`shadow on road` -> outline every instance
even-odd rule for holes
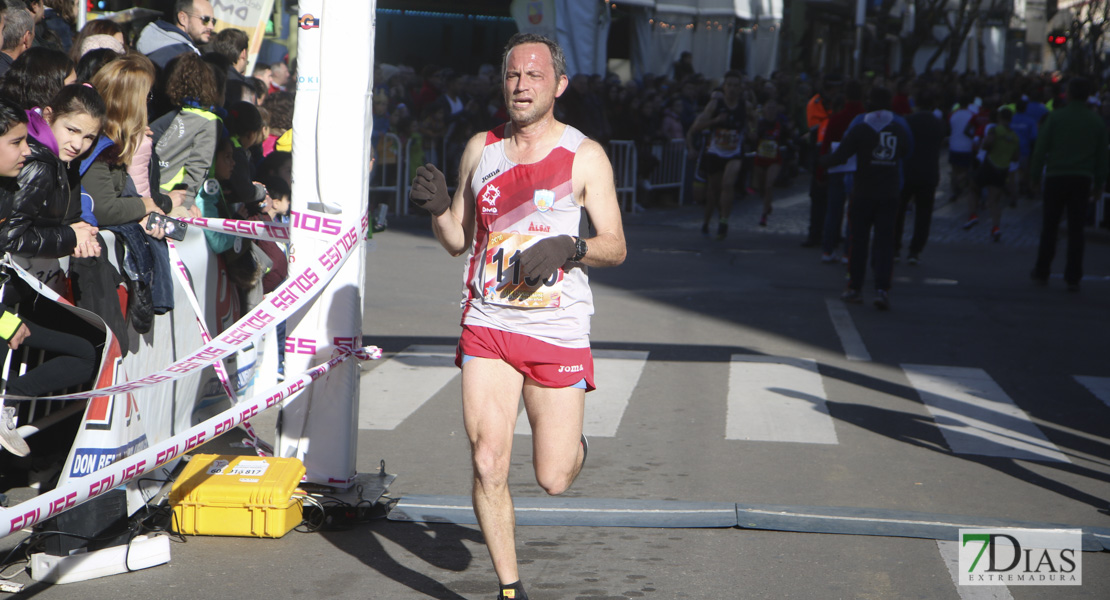
[[[388,541],[401,547],[412,556],[421,560],[436,568],[456,572],[465,571],[473,562],[473,555],[463,542],[485,543],[478,530],[452,524],[440,523],[435,524],[396,522],[381,519],[368,526],[359,526],[352,529],[340,531],[324,531],[319,534],[336,547],[383,575],[427,597],[442,600],[465,600],[465,598],[429,576],[405,566],[391,556],[383,541]],[[378,594],[368,592],[370,598]]]

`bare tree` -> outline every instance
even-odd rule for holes
[[[925,71],[929,71],[941,56],[945,55],[944,66],[945,73],[954,70],[959,59],[961,47],[973,30],[989,15],[1005,15],[1012,9],[1012,0],[955,0],[955,9],[952,2],[944,2],[945,6],[938,9],[939,14],[933,13],[933,23],[941,22],[947,28],[947,35],[941,40],[927,62]],[[928,21],[921,25],[932,35],[932,28]],[[980,50],[977,69],[982,71],[982,54]],[[977,46],[982,44],[976,39]],[[919,29],[915,23],[915,30]]]
[[[901,43],[902,51],[901,56],[900,73],[909,74],[913,69],[914,60],[919,49],[923,46],[936,41],[933,31],[934,25],[944,18],[951,0],[913,0],[914,10],[912,28],[909,32],[901,36]],[[932,61],[928,64],[931,68]]]
[[[1070,7],[1072,14],[1068,35],[1070,49],[1067,53],[1067,71],[1100,77],[1103,70],[1102,49],[1102,40],[1110,24],[1110,0],[1090,0],[1086,2]]]

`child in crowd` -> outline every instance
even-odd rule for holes
[[[261,143],[264,139],[264,131],[259,111],[253,104],[244,101],[236,103],[229,107],[226,123],[233,148],[233,158],[234,164],[230,178],[221,181],[231,204],[243,203],[249,206],[255,206],[264,201],[264,194],[260,193],[261,188],[254,183],[255,178],[253,174],[251,148]]]
[[[43,396],[60,389],[89,382],[96,368],[97,355],[94,347],[86,338],[42,327],[22,318],[7,306],[20,302],[19,296],[9,292],[0,307],[0,364],[6,351],[26,346],[47,352],[53,357],[23,374],[9,378],[4,391],[8,394],[28,396]],[[37,231],[32,222],[18,221],[20,231],[12,231],[13,208],[22,188],[20,181],[32,183],[21,176],[31,158],[32,150],[28,142],[28,114],[11,99],[0,96],[0,240],[22,244],[24,238],[54,234],[65,236],[65,231]],[[17,456],[24,456],[32,452],[27,443],[15,430],[17,406],[6,406],[0,399],[0,445]],[[54,123],[69,123],[74,113],[65,109],[68,103],[63,98],[47,108]],[[44,172],[41,167],[32,167],[29,171]],[[35,245],[29,242],[22,246],[28,249]],[[8,289],[14,292],[17,287],[9,284]]]
[[[276,149],[279,139],[292,129],[292,122],[294,106],[294,94],[287,92],[274,92],[269,95],[263,103],[263,107],[269,112],[269,133],[263,143],[263,154],[267,156]]]
[[[101,248],[96,240],[97,228],[80,219],[81,203],[76,189],[70,185],[67,169],[72,161],[87,152],[100,132],[105,116],[104,102],[93,88],[82,85],[70,85],[63,88],[41,111],[27,111],[31,151],[18,177],[18,189],[14,195],[12,210],[0,236],[0,249],[19,256],[53,258],[72,255],[77,257],[98,256]]]

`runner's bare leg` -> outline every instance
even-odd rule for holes
[[[584,458],[584,450],[581,443],[584,410],[585,390],[577,388],[552,388],[543,386],[526,377],[524,385],[524,402],[532,431],[533,445],[533,461],[537,483],[550,495],[559,495],[569,488],[581,470]]]
[[[515,520],[512,501],[507,483],[510,465],[513,436],[524,377],[507,363],[497,359],[472,358],[462,366],[463,409],[464,423],[471,446],[474,475],[472,497],[475,514],[483,534],[496,572],[502,585],[519,581],[515,543]]]

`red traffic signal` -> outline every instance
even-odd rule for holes
[[[1058,34],[1049,34],[1047,37],[1048,44],[1057,46],[1061,46],[1067,43],[1068,39],[1068,35]]]

